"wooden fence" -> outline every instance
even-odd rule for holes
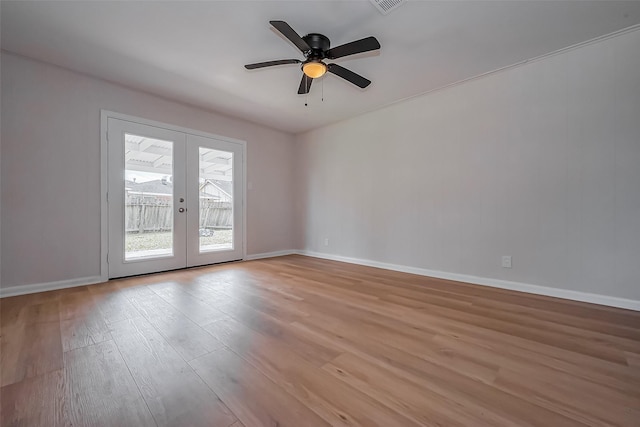
[[[141,233],[170,231],[172,227],[173,214],[174,210],[170,199],[162,197],[134,197],[127,197],[125,218],[126,226],[126,232],[131,233]],[[232,202],[220,202],[202,198],[200,201],[200,210],[199,227],[212,229],[231,228],[233,217]]]

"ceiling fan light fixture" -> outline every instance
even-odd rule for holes
[[[327,66],[323,63],[319,61],[311,61],[303,64],[302,69],[305,75],[311,78],[319,78],[325,74],[327,70]]]
[[[339,58],[380,49],[380,44],[375,37],[371,36],[331,48],[329,39],[324,35],[317,33],[310,33],[301,38],[289,24],[284,21],[275,20],[269,22],[280,34],[296,46],[305,57],[303,61],[296,59],[286,59],[247,64],[244,68],[251,70],[267,67],[291,64],[302,64],[301,68],[303,72],[298,91],[299,95],[308,94],[313,81],[321,77],[328,72],[333,74],[363,89],[370,85],[371,81],[350,70],[335,63],[325,64],[323,60],[332,61]],[[386,2],[390,0],[378,0]]]

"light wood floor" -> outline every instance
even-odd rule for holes
[[[420,426],[640,426],[640,313],[512,292],[299,256],[291,256],[112,281],[100,285],[1,299],[1,426],[234,426]]]

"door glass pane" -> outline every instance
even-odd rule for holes
[[[125,195],[125,260],[134,260],[142,258],[164,257],[173,255],[173,142],[144,137],[125,133],[125,175],[124,179]]]
[[[233,249],[233,153],[203,147],[199,147],[199,246],[200,252],[204,252]]]

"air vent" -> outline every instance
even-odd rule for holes
[[[369,0],[383,15],[385,15],[396,9],[406,2],[404,0]]]

